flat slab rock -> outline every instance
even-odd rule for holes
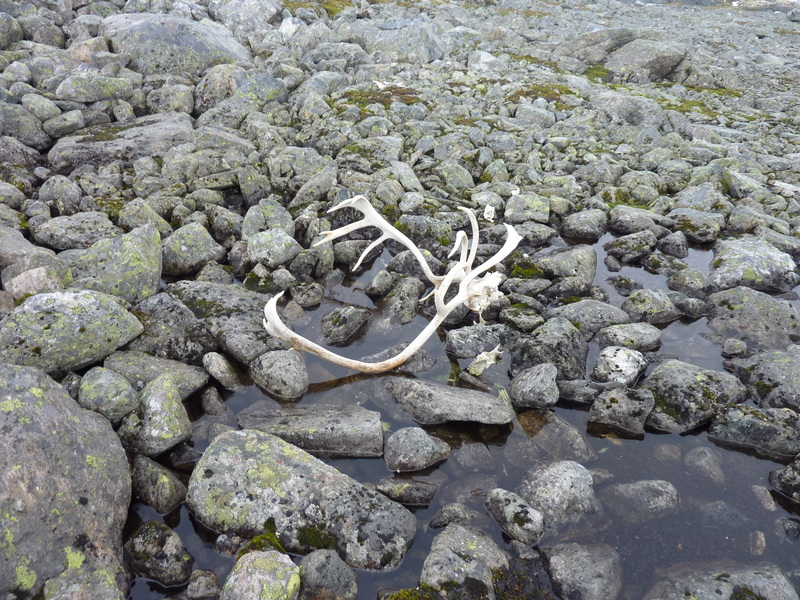
[[[269,519],[274,519],[278,538],[287,551],[302,554],[321,548],[334,548],[348,565],[357,568],[377,570],[396,567],[402,560],[416,533],[417,520],[407,509],[359,483],[304,451],[272,435],[252,430],[243,430],[221,434],[213,440],[194,470],[188,486],[187,504],[195,515],[208,526],[218,531],[249,537],[263,533],[264,523]]]
[[[383,432],[379,413],[365,409],[357,405],[349,406],[282,406],[273,401],[261,400],[238,414],[238,424],[244,429],[252,429],[275,435],[317,456],[350,457],[379,457],[383,455]]]
[[[486,424],[505,424],[511,421],[515,414],[510,402],[492,394],[461,388],[455,388],[439,384],[404,378],[388,378],[384,384],[397,403],[421,425],[433,425],[456,421],[476,422]]]

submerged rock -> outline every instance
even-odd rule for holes
[[[449,455],[451,450],[449,445],[443,441],[431,436],[421,428],[415,427],[401,428],[386,439],[385,450],[385,460],[387,468],[395,472],[408,472],[421,470],[445,460]]]
[[[304,554],[318,548],[335,548],[349,566],[375,570],[395,567],[402,559],[416,534],[416,518],[404,508],[318,460],[304,451],[272,435],[250,430],[223,433],[215,438],[197,465],[190,480],[187,502],[191,510],[202,522],[216,530],[249,537],[261,534],[268,519],[274,519],[277,537],[288,551]]]
[[[617,597],[622,587],[622,569],[621,558],[614,548],[605,544],[580,545],[574,542],[543,547],[541,551],[556,592],[563,598],[574,598],[584,600],[613,600]]]
[[[761,565],[757,567],[746,567],[730,564],[720,564],[705,566],[695,564],[674,568],[667,578],[657,583],[644,595],[643,600],[652,600],[681,597],[686,589],[691,589],[696,597],[713,598],[721,600],[736,600],[744,595],[781,600],[796,600],[800,598],[791,583],[776,565]]]
[[[610,432],[619,436],[640,439],[644,438],[646,420],[653,409],[655,402],[652,393],[648,390],[635,390],[622,388],[602,392],[593,402],[589,414],[587,426],[590,432],[605,433]]]
[[[501,488],[495,488],[489,492],[485,504],[486,508],[506,534],[519,541],[530,546],[535,546],[544,534],[544,517],[542,513],[532,507],[518,495]]]
[[[723,446],[752,452],[770,459],[781,461],[791,460],[800,453],[800,414],[790,408],[760,408],[744,405],[727,407],[718,413],[712,422],[708,435],[710,440]]]
[[[556,530],[567,525],[574,525],[584,518],[601,512],[601,507],[593,491],[591,474],[585,467],[573,461],[560,461],[532,468],[526,472],[516,492],[534,508],[542,512],[545,519],[545,526],[548,531]]]
[[[672,483],[662,480],[642,480],[629,483],[614,484],[602,490],[600,496],[604,506],[616,517],[627,522],[641,522],[670,515],[677,512],[680,499],[678,492]]]

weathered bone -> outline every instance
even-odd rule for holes
[[[477,255],[478,235],[477,219],[471,210],[459,207],[469,218],[472,231],[472,245],[464,232],[458,232],[450,257],[459,252],[459,261],[443,276],[435,275],[428,265],[421,251],[410,239],[386,221],[375,209],[363,195],[358,195],[330,208],[329,213],[349,206],[358,210],[365,216],[361,220],[334,230],[320,233],[324,237],[314,245],[333,240],[365,227],[374,226],[381,230],[381,236],[365,249],[354,268],[358,267],[370,251],[385,240],[394,239],[409,249],[420,265],[425,275],[434,285],[434,290],[427,297],[433,296],[437,313],[420,334],[401,352],[392,358],[376,363],[371,363],[350,359],[339,355],[291,331],[281,320],[276,307],[282,293],[276,295],[265,305],[263,325],[269,334],[291,342],[294,348],[314,354],[335,364],[366,373],[381,373],[397,367],[414,355],[435,332],[453,310],[464,303],[482,319],[482,313],[499,293],[498,288],[501,278],[497,272],[481,276],[508,256],[517,246],[522,238],[512,226],[506,224],[507,236],[505,243],[498,253],[473,270],[473,264]],[[445,301],[448,290],[452,284],[458,284],[457,293],[449,301]]]

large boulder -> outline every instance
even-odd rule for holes
[[[95,593],[84,597],[123,599],[127,594],[128,579],[122,564],[122,530],[131,496],[131,481],[125,453],[108,421],[98,414],[80,408],[64,389],[38,369],[0,363],[0,485],[0,513],[3,517],[3,558],[0,562],[0,596],[26,599],[38,596],[49,579],[69,580],[78,589]]]

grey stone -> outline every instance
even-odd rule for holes
[[[77,110],[68,111],[43,122],[43,128],[46,134],[53,138],[61,138],[85,127],[86,123],[82,110]]]
[[[780,461],[789,460],[800,454],[800,418],[795,410],[788,408],[758,408],[744,405],[727,407],[718,412],[711,424],[708,435],[710,440],[722,446],[752,452],[760,456]]]
[[[585,299],[549,310],[548,317],[562,317],[568,319],[580,332],[587,341],[591,340],[600,329],[614,325],[628,323],[630,316],[623,310],[606,303],[590,299]]]
[[[337,307],[323,316],[320,323],[322,340],[327,344],[338,346],[348,345],[357,336],[359,332],[369,319],[371,312],[370,310],[353,306]]]
[[[275,350],[263,354],[249,364],[250,373],[256,384],[275,397],[286,400],[299,398],[307,391],[309,380],[304,360],[301,354],[294,350]]]
[[[721,600],[733,600],[744,592],[776,600],[796,600],[800,598],[791,583],[778,566],[768,564],[757,567],[744,567],[735,564],[717,563],[706,565],[693,564],[671,569],[666,579],[661,580],[648,590],[642,600],[656,600],[660,598],[678,597],[687,589],[691,589],[697,598],[715,598]]]
[[[796,264],[790,255],[775,248],[772,244],[752,236],[742,236],[733,240],[719,240],[714,249],[714,258],[709,278],[720,290],[743,286],[766,292],[785,292],[791,290],[800,282],[800,278],[795,272]]]
[[[531,221],[544,224],[548,223],[550,210],[549,198],[535,194],[515,194],[506,202],[504,218],[506,222],[513,224],[525,223]]]
[[[642,289],[632,292],[620,307],[630,315],[631,321],[644,321],[651,324],[661,324],[676,320],[681,317],[681,313],[675,306],[665,291],[661,290]]]
[[[597,264],[597,253],[590,245],[578,245],[549,251],[543,256],[536,256],[533,264],[540,269],[545,277],[553,281],[552,285],[543,292],[543,296],[552,299],[557,299],[569,296],[578,296],[585,295],[593,285],[596,274]]]
[[[289,552],[306,553],[324,546],[334,546],[344,561],[352,567],[374,569],[394,568],[402,559],[416,533],[416,520],[410,512],[381,495],[368,489],[303,451],[269,434],[246,430],[222,434],[214,439],[195,469],[189,483],[188,506],[203,523],[217,530],[247,536],[259,534],[268,518],[274,518],[278,538]]]
[[[365,409],[357,405],[351,406],[317,405],[313,407],[293,406],[281,406],[271,401],[261,400],[238,413],[238,424],[244,429],[252,429],[272,434],[316,456],[347,457],[381,457],[384,451],[383,432],[379,413]]]
[[[334,550],[323,549],[312,552],[300,560],[301,580],[300,600],[355,600],[357,593],[357,579],[356,574],[338,555]]]
[[[530,438],[530,442],[536,447],[536,455],[557,460],[572,460],[578,462],[584,462],[594,459],[596,455],[584,436],[580,431],[559,416],[552,410],[529,410],[518,415],[519,424],[526,435]]]
[[[23,39],[24,32],[18,21],[11,15],[3,11],[0,15],[0,50],[4,50],[13,44]]]
[[[245,554],[235,563],[234,568],[225,583],[220,593],[219,600],[245,600],[257,598],[267,600],[297,600],[301,583],[300,567],[296,565],[288,555],[274,550],[252,551]]]
[[[620,388],[604,391],[593,401],[589,414],[587,426],[590,432],[603,433],[610,432],[620,437],[639,439],[644,438],[646,420],[653,409],[655,402],[652,393],[648,390],[636,390]]]
[[[134,494],[143,502],[164,515],[184,501],[186,494],[186,487],[174,473],[165,467],[145,456],[138,454],[134,456],[132,468],[132,482]]]
[[[524,408],[547,408],[555,405],[559,398],[559,392],[556,384],[557,368],[551,363],[546,362],[526,369],[518,373],[511,381],[510,396],[513,404],[517,409]]]
[[[577,462],[571,461],[559,461],[535,467],[526,472],[518,486],[517,493],[534,508],[544,513],[546,531],[553,531],[569,525],[573,525],[585,518],[600,512],[601,507],[592,488],[592,477],[588,470]]]
[[[170,586],[185,583],[189,578],[194,562],[193,558],[184,547],[179,535],[163,522],[154,520],[150,520],[142,524],[127,543],[126,548],[131,560],[131,567],[135,573],[146,578],[153,579],[164,585]]]
[[[416,427],[408,427],[397,430],[386,441],[384,451],[384,458],[387,468],[395,472],[408,472],[421,470],[445,460],[450,455],[450,446],[445,442],[429,435],[423,429]]]
[[[723,485],[726,481],[726,477],[722,467],[722,453],[715,449],[703,446],[698,446],[687,452],[684,457],[684,463],[698,474],[717,485]]]
[[[558,370],[558,379],[578,379],[585,376],[588,351],[588,346],[586,341],[579,331],[566,319],[562,317],[555,317],[550,319],[530,334],[519,336],[511,345],[512,361],[512,372],[514,376],[521,371],[532,366],[545,362],[549,362],[555,365]]]
[[[619,346],[636,350],[641,352],[657,349],[661,343],[661,330],[654,326],[648,323],[632,323],[628,324],[611,325],[602,329],[596,334],[595,339],[598,345],[602,348],[609,346]]]
[[[216,352],[207,352],[202,359],[202,364],[211,377],[223,386],[227,390],[234,391],[239,389],[244,386],[241,375],[236,367],[223,355]]]
[[[47,580],[55,580],[65,569],[67,562],[65,555],[78,563],[71,573],[72,583],[83,589],[99,589],[91,573],[101,571],[107,580],[104,589],[107,598],[124,598],[128,592],[128,578],[122,563],[122,529],[126,520],[131,491],[130,475],[125,454],[108,421],[95,413],[81,409],[62,387],[37,369],[0,363],[0,425],[5,433],[0,440],[0,511],[15,517],[4,521],[5,539],[17,549],[0,563],[0,590],[4,594],[38,594]],[[85,540],[94,549],[89,553],[84,546],[74,546],[77,538]]]
[[[51,144],[51,139],[44,131],[40,120],[21,106],[16,104],[0,103],[0,136],[9,136],[29,147],[39,151],[45,151]]]
[[[603,210],[597,209],[588,209],[577,212],[571,214],[564,219],[562,223],[560,232],[563,237],[575,239],[596,241],[604,234],[608,226],[608,215]]]
[[[295,232],[295,225],[291,215],[285,208],[276,201],[270,198],[266,198],[259,201],[258,205],[250,207],[244,217],[241,236],[243,240],[247,240],[251,237],[260,232],[270,229],[281,229],[289,236],[293,237]]]
[[[78,184],[67,178],[61,175],[53,175],[46,180],[39,189],[39,199],[54,206],[57,210],[60,216],[68,216],[78,212],[81,199],[83,193]]]
[[[678,492],[672,483],[662,480],[642,480],[629,483],[614,484],[603,489],[600,493],[600,497],[607,510],[619,519],[629,522],[638,523],[658,518],[662,518],[677,512],[680,500]]]
[[[88,410],[92,410],[104,416],[113,424],[117,424],[121,419],[138,407],[139,403],[139,396],[126,379],[113,371],[100,367],[93,367],[81,379],[79,393],[77,400],[82,407]]]
[[[622,587],[622,563],[620,555],[613,547],[605,544],[591,544],[564,543],[542,548],[541,552],[544,557],[555,590],[561,597],[579,600],[612,600],[617,597]]]
[[[648,256],[655,248],[658,241],[655,235],[649,230],[642,231],[622,236],[604,244],[603,248],[608,254],[617,258],[624,263],[630,263]]]
[[[376,487],[377,490],[392,500],[407,506],[425,506],[429,505],[435,496],[439,486],[435,483],[421,481],[406,477],[384,477],[377,482]]]
[[[36,295],[25,301],[0,323],[0,358],[6,362],[38,367],[49,373],[61,373],[96,363],[141,333],[143,329],[141,323],[121,306],[115,297],[91,291],[68,291]]]
[[[731,374],[702,369],[696,366],[677,360],[669,360],[660,364],[642,382],[641,387],[651,391],[655,400],[655,408],[648,418],[647,424],[657,430],[678,433],[690,431],[710,421],[721,407],[729,403],[742,403],[747,395],[745,387]]]
[[[36,251],[36,246],[26,239],[21,232],[17,230],[0,223],[0,268],[4,269],[10,265],[16,262],[27,254]]]
[[[103,100],[128,99],[133,93],[133,86],[128,79],[113,77],[109,77],[95,73],[90,76],[81,76],[71,75],[62,80],[55,92],[56,99],[85,103],[91,103]]]
[[[746,383],[752,397],[764,408],[791,408],[797,411],[800,406],[799,398],[800,386],[799,367],[800,369],[800,346],[791,345],[784,351],[772,351],[760,353],[748,358],[730,360],[729,364],[732,370]]]
[[[645,370],[647,366],[647,362],[642,354],[638,350],[617,346],[607,346],[602,349],[595,362],[592,372],[592,378],[601,382],[615,382],[627,386],[632,385]]]
[[[709,311],[709,328],[721,338],[733,338],[745,341],[751,350],[784,349],[800,339],[800,326],[795,308],[789,303],[747,287],[740,286],[732,289],[714,293],[708,297]]]
[[[280,266],[288,264],[301,252],[302,246],[282,229],[271,229],[266,231],[258,232],[249,237],[247,243],[247,250],[250,260],[264,265],[271,270]]]
[[[665,254],[678,258],[685,258],[689,253],[688,244],[686,236],[682,231],[677,231],[662,238],[658,241],[657,248]]]
[[[205,227],[198,223],[190,223],[178,229],[162,243],[163,270],[166,275],[188,275],[196,272],[206,263],[212,261],[220,261],[226,257],[226,250],[214,240]]]
[[[418,314],[420,300],[425,291],[425,285],[415,277],[408,276],[399,279],[392,290],[388,295],[382,309],[381,317],[377,323],[377,329],[388,330],[399,324],[406,324],[411,322]]]
[[[506,533],[513,538],[527,545],[535,546],[544,534],[544,518],[541,512],[528,505],[522,498],[512,492],[500,488],[496,488],[489,491],[485,504],[488,511]]]
[[[468,421],[489,424],[508,424],[514,417],[514,412],[509,402],[495,395],[471,390],[453,388],[449,386],[417,380],[401,378],[387,378],[385,382],[386,387],[399,406],[421,425],[432,425],[455,421]]]
[[[117,237],[125,233],[113,224],[106,213],[90,211],[91,212],[81,212],[73,215],[57,217],[49,220],[34,229],[33,236],[37,243],[57,250],[76,249],[86,249],[102,239]]]
[[[163,374],[169,374],[177,385],[182,400],[186,399],[192,394],[205,386],[208,380],[208,375],[204,369],[174,360],[156,357],[143,352],[135,351],[116,351],[106,357],[103,366],[123,376],[135,389],[140,391],[150,382]]]
[[[509,335],[508,329],[500,325],[478,324],[447,330],[446,350],[448,354],[461,358],[468,358],[477,357],[480,353],[490,351],[505,341]]]
[[[679,208],[670,212],[668,216],[673,219],[678,230],[682,231],[689,241],[700,244],[707,244],[715,241],[726,224],[724,215],[717,213],[702,211],[691,208]]]

